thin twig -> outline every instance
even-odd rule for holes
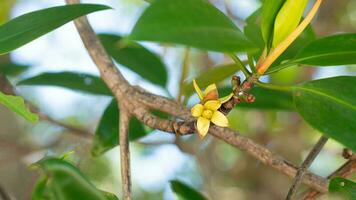
[[[122,185],[123,199],[126,200],[131,200],[131,180],[130,159],[130,154],[128,134],[130,115],[124,107],[125,106],[119,106],[121,107],[120,111],[119,128],[119,135],[120,153],[120,157]]]
[[[355,155],[353,155],[348,158],[349,160],[346,162],[340,167],[335,171],[328,176],[327,178],[330,179],[337,176],[338,177],[342,177],[344,178],[349,177],[354,173],[356,172],[356,160]],[[305,192],[300,196],[304,197],[300,199],[307,200],[313,200],[317,198],[319,196],[323,194],[318,191],[314,189],[309,189],[309,190]]]
[[[308,155],[307,157],[301,165],[297,172],[297,173],[294,179],[291,187],[286,198],[286,200],[290,200],[294,199],[295,194],[298,188],[298,187],[302,181],[302,179],[305,173],[315,159],[322,149],[325,144],[328,140],[328,138],[322,135],[311,151]]]

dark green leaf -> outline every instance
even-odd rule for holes
[[[12,111],[16,113],[25,119],[30,122],[35,123],[37,122],[39,118],[38,115],[35,114],[30,111],[26,106],[23,98],[19,96],[5,95],[4,93],[0,92],[0,104],[4,105],[5,106]]]
[[[243,102],[238,105],[237,104],[237,108],[254,108],[259,109],[280,110],[284,110],[291,111],[295,110],[295,108],[292,94],[288,92],[273,90],[259,87],[253,87],[249,92],[249,93],[254,95],[255,97],[255,102],[251,103],[247,103]],[[219,89],[220,96],[224,96],[227,95],[232,92],[232,91],[231,87],[227,87],[220,90]]]
[[[258,54],[261,54],[262,51],[265,46],[264,39],[263,40],[261,29],[258,23],[258,19],[260,15],[261,11],[260,8],[253,13],[246,19],[246,25],[244,28],[244,32],[247,37],[250,41],[254,43],[254,45],[258,47],[259,49]]]
[[[127,41],[123,38],[119,36],[115,35],[105,34],[100,34],[99,36],[105,48],[109,54],[113,57],[115,61],[127,67],[151,82],[165,87],[167,83],[167,71],[165,66],[162,62],[159,57],[145,48],[139,44],[131,41]]]
[[[4,54],[16,49],[57,28],[81,16],[97,11],[108,9],[111,8],[103,5],[93,4],[78,4],[76,5],[70,5],[54,7],[41,10],[25,14],[10,21],[0,26],[0,55]]]
[[[286,0],[267,0],[263,2],[262,10],[262,14],[261,27],[263,38],[266,44],[271,44],[273,36],[272,34],[273,34],[275,19],[279,11],[283,5]]]
[[[171,187],[174,192],[177,196],[177,199],[180,200],[207,200],[207,198],[202,195],[202,194],[191,187],[177,180],[173,180],[172,182],[171,180]]]
[[[80,91],[88,93],[103,95],[112,95],[111,91],[108,88],[102,80],[98,77],[91,75],[74,72],[60,72],[58,73],[45,73],[20,81],[17,85],[32,85],[51,86],[55,86],[62,87],[73,90]]]
[[[334,139],[355,151],[356,151],[356,142],[355,138],[356,134],[356,125],[355,121],[356,117],[356,77],[346,76],[336,77],[307,82],[294,87],[294,100],[298,111],[305,120],[312,126],[327,136]]]
[[[130,36],[131,39],[138,40],[151,41],[181,44],[208,50],[227,52],[239,52],[256,50],[254,47],[234,24],[234,23],[221,12],[206,0],[155,0],[144,12],[136,24]]]
[[[227,65],[222,65],[214,67],[200,74],[195,79],[200,87],[203,88],[207,87],[210,84],[216,83],[216,84],[236,73],[239,69],[239,67],[235,64],[225,64]],[[193,84],[194,83],[191,82],[184,84],[184,92],[186,96],[190,96],[194,91]]]
[[[99,200],[109,200],[113,199],[95,187],[80,171],[71,164],[63,160],[55,158],[47,158],[39,161],[36,165],[45,171],[47,176],[45,179],[41,179],[36,188],[35,187],[35,192],[32,196],[34,200],[68,200],[72,199]],[[42,193],[45,196],[41,196]]]
[[[294,59],[289,62],[293,63],[314,65],[321,66],[343,65],[352,64],[356,64],[356,33],[351,33],[349,34],[343,34],[325,37],[316,40],[311,42],[303,48],[300,51]]]
[[[118,145],[119,137],[119,112],[116,100],[112,100],[112,101],[106,109],[103,114],[96,131],[94,140],[93,144],[92,153],[94,156],[98,156],[111,149]],[[147,132],[141,122],[135,118],[131,118],[129,126],[129,141],[135,140],[144,136],[148,133]]]
[[[8,63],[10,64],[6,64],[0,65],[0,73],[4,74],[8,76],[16,76],[22,73],[28,69],[30,67],[25,65],[20,65],[12,63]]]
[[[332,192],[336,192],[340,193],[345,196],[345,198],[349,199],[350,200],[355,200],[356,198],[356,183],[350,180],[345,179],[340,177],[334,177],[336,178],[332,178],[329,184],[329,191]]]

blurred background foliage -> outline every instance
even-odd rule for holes
[[[134,199],[154,200],[159,199],[175,199],[169,184],[169,180],[178,179],[201,191],[210,199],[228,200],[232,199],[282,199],[290,184],[290,179],[230,146],[211,137],[201,140],[195,136],[176,138],[171,135],[155,131],[142,138],[131,143],[132,153],[132,171]],[[119,155],[117,147],[98,157],[91,157],[92,141],[73,135],[70,131],[54,124],[42,121],[34,126],[19,118],[0,105],[0,185],[15,199],[29,199],[35,183],[39,176],[39,172],[29,169],[29,165],[46,156],[63,154],[69,151],[76,152],[69,157],[83,173],[100,189],[112,192],[120,196]],[[15,84],[20,80],[45,72],[71,71],[99,75],[87,54],[71,23],[15,51],[11,55],[0,57],[0,72],[4,73],[10,62],[13,67],[6,73],[11,82]],[[320,135],[303,121],[292,109],[254,109],[246,107],[234,109],[229,116],[232,128],[266,146],[296,164],[301,162]],[[87,93],[75,92],[61,88],[46,86],[35,87],[27,86],[19,86],[16,91],[40,108],[44,113],[63,122],[80,127],[91,133],[95,132],[105,108],[109,105],[111,98],[106,96],[95,96]],[[133,72],[141,63],[128,64],[121,60],[125,52],[114,58],[120,68],[131,83],[141,86],[157,94],[176,97],[179,95],[179,81],[186,52],[185,48],[166,45],[160,46],[150,43],[141,44],[160,56],[164,65],[152,57],[152,62],[167,68],[167,78],[160,72],[162,79],[157,79],[157,74],[150,74],[148,69],[142,72]],[[121,35],[128,34],[143,10],[148,4],[141,0],[113,0],[91,1],[87,3],[99,3],[112,6],[114,10],[96,14],[89,18],[98,33],[113,33]],[[317,37],[343,32],[356,32],[356,1],[350,0],[341,1],[325,1],[313,25]],[[317,68],[295,67],[286,69],[265,78],[274,83],[289,85],[307,80],[346,74],[356,74],[355,68],[346,66]],[[232,63],[229,59],[222,54],[190,49],[186,77],[183,83],[188,85],[193,78],[220,65]],[[60,0],[51,1],[37,0],[0,0],[0,24],[11,18],[30,11],[63,4]],[[244,20],[262,4],[257,0],[210,0],[213,4],[227,15],[242,29],[245,25]],[[324,177],[339,167],[344,161],[341,156],[342,146],[330,140],[310,169],[315,173]],[[141,78],[142,73],[148,73],[155,85]],[[229,85],[229,79],[219,83],[220,89]],[[194,96],[186,101],[189,106],[198,100]],[[338,199],[330,195],[323,199]],[[158,85],[166,85],[165,89]]]

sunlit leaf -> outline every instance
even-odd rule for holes
[[[159,57],[145,48],[139,44],[131,41],[127,41],[123,38],[119,36],[115,35],[105,34],[100,34],[99,36],[105,48],[109,54],[113,57],[115,61],[127,67],[152,83],[160,85],[165,87],[167,83],[167,71],[165,66],[162,62]]]
[[[62,87],[73,90],[78,91],[94,94],[101,95],[112,95],[111,91],[108,88],[105,84],[99,77],[91,75],[74,72],[60,72],[56,73],[45,73],[32,77],[19,81],[16,85],[21,85],[44,86],[55,86]]]
[[[71,164],[63,160],[55,158],[46,158],[34,164],[44,170],[46,176],[39,180],[39,181],[36,185],[32,194],[32,200],[67,200],[71,199],[100,200],[108,200],[119,199],[113,195],[106,192],[101,191],[94,186],[78,169]]]
[[[177,200],[207,200],[207,198],[202,195],[202,194],[191,187],[177,180],[173,180],[172,182],[171,180],[171,187],[174,193],[176,194]]]
[[[265,42],[266,46],[270,46],[272,39],[274,27],[275,20],[278,13],[281,8],[286,0],[267,0],[263,2],[262,9],[261,29],[262,35]]]
[[[356,134],[356,125],[355,121],[356,117],[356,77],[346,76],[342,76],[340,77],[336,77],[311,81],[299,85],[294,87],[294,100],[298,111],[305,120],[313,127],[329,137],[334,139],[355,151],[356,151],[356,142],[355,138]]]
[[[208,50],[227,52],[234,52],[251,51],[256,50],[254,47],[228,17],[212,5],[206,0],[155,0],[144,12],[139,19],[132,31],[130,38],[134,40],[150,41],[180,44]]]
[[[25,119],[30,122],[35,123],[37,122],[39,118],[38,115],[35,114],[30,111],[26,106],[23,98],[19,96],[17,96],[7,95],[1,92],[0,93],[0,103],[12,111],[16,113]]]
[[[330,192],[334,192],[341,193],[346,198],[350,200],[352,200],[356,199],[356,183],[350,180],[345,179],[340,177],[334,177],[336,178],[332,178],[329,184],[329,190]]]
[[[6,23],[0,26],[0,55],[4,54],[16,49],[57,28],[79,17],[93,12],[102,10],[109,9],[109,7],[103,5],[93,4],[79,4],[75,5],[70,5],[54,7],[28,13],[13,19]]]
[[[96,131],[93,144],[92,153],[94,156],[98,156],[111,149],[118,145],[119,139],[119,110],[115,99],[108,106],[105,110],[100,121]],[[146,135],[147,133],[142,123],[135,118],[131,118],[129,126],[129,141],[135,140],[142,137]]]

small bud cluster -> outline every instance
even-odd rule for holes
[[[247,92],[253,87],[253,83],[250,79],[246,79],[245,81],[241,83],[241,80],[239,76],[233,76],[231,82],[234,96],[233,97],[235,104],[238,104],[242,101],[246,102],[251,103],[255,101],[255,97]]]

